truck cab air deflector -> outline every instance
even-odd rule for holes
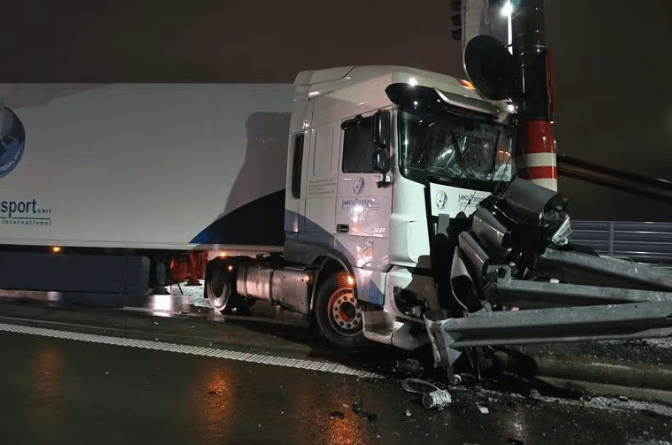
[[[388,86],[385,91],[389,100],[403,108],[436,112],[467,112],[471,115],[479,115],[485,117],[493,118],[500,112],[496,106],[481,100],[432,88],[404,83],[396,83]]]

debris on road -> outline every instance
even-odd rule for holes
[[[403,389],[408,392],[423,395],[422,403],[425,408],[430,409],[436,408],[441,409],[447,406],[453,401],[450,393],[425,380],[412,378],[409,378],[402,381],[401,384]],[[426,389],[418,389],[424,387]]]
[[[412,415],[411,411],[409,410],[411,409],[407,409],[405,413],[406,418],[407,417],[411,417]]]
[[[329,414],[329,419],[332,420],[340,420],[344,419],[345,416],[343,412],[339,411],[334,411]]]
[[[408,359],[403,361],[396,361],[392,369],[393,373],[398,374],[409,376],[421,376],[424,372],[424,368],[418,359]]]
[[[409,378],[402,380],[401,385],[404,390],[410,393],[421,394],[426,394],[433,391],[440,390],[437,386],[425,380],[414,378]],[[421,388],[425,387],[425,389]]]
[[[423,404],[427,409],[431,409],[436,408],[441,409],[449,405],[452,401],[451,394],[447,391],[438,389],[426,394],[423,397]]]
[[[481,414],[489,414],[489,409],[487,407],[479,405],[477,405],[477,407],[479,410]]]
[[[371,423],[377,422],[377,414],[364,411],[362,401],[358,402],[354,402],[352,405],[352,411],[360,417],[365,419]],[[348,406],[345,403],[344,406]]]

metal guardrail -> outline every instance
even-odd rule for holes
[[[592,247],[598,254],[631,260],[636,262],[672,266],[672,223],[664,222],[597,221],[572,221],[572,229],[571,242]]]

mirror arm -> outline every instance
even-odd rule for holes
[[[390,185],[392,181],[391,180],[391,176],[387,174],[381,174],[383,173],[380,174],[380,178],[376,183],[378,188],[382,188]]]

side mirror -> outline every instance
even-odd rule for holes
[[[388,111],[384,110],[379,110],[374,116],[374,142],[376,146],[380,149],[385,149],[389,146],[390,123],[390,115]],[[389,159],[388,162],[389,165]]]
[[[378,172],[385,174],[385,173],[389,172],[390,168],[390,158],[387,150],[379,150],[374,153],[373,158],[373,169]]]

